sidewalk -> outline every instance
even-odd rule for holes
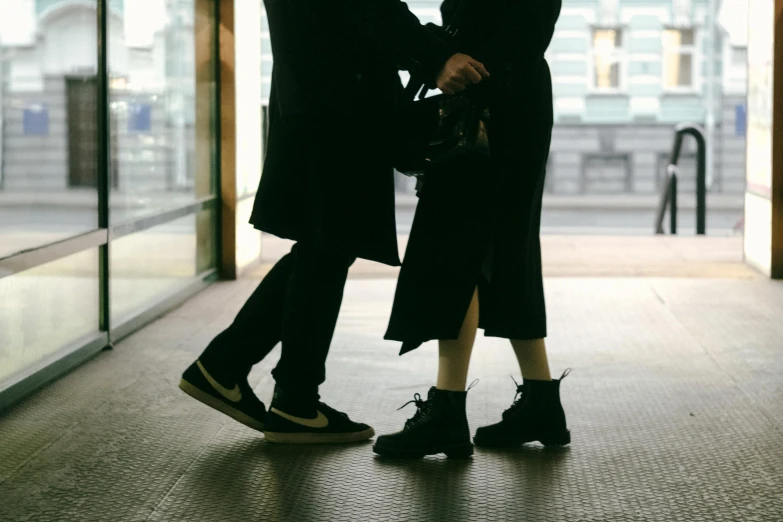
[[[616,195],[544,195],[544,210],[644,210],[657,209],[659,202],[659,194],[644,195],[623,194]],[[0,207],[6,208],[13,207],[80,208],[97,208],[97,191],[88,189],[80,189],[57,192],[0,192]],[[174,207],[194,201],[193,193],[176,191],[143,193],[113,191],[110,204],[125,207],[133,206],[148,207],[153,202],[159,202],[154,206]],[[744,195],[707,194],[707,210],[731,211],[744,209]],[[413,194],[396,193],[396,207],[403,209],[415,207],[419,199]],[[681,193],[679,197],[679,209],[692,211],[695,207],[695,194]]]
[[[612,211],[639,210],[653,210],[658,208],[660,195],[544,195],[543,210],[608,210]],[[744,195],[708,194],[707,199],[707,210],[730,211],[741,211],[744,207]],[[397,193],[396,202],[398,208],[414,208],[419,200],[415,195]],[[680,193],[678,200],[680,210],[694,210],[696,205],[696,194]]]

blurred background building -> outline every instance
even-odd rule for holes
[[[0,63],[0,93],[3,125],[0,188],[5,191],[55,191],[95,187],[97,177],[94,161],[96,131],[94,123],[97,64],[95,9],[93,2],[69,0],[16,0],[2,3],[0,10],[0,44],[3,48]],[[112,143],[112,183],[115,189],[155,192],[193,188],[192,153],[195,97],[192,0],[172,0],[159,2],[111,0],[110,5],[110,55]]]
[[[673,125],[686,120],[703,124],[712,138],[709,191],[740,196],[744,189],[747,63],[747,18],[739,0],[565,0],[557,32],[547,55],[553,73],[556,123],[546,190],[553,195],[652,194],[659,192],[671,147]],[[94,6],[78,0],[17,0],[0,6],[0,103],[3,123],[0,141],[0,191],[59,191],[95,185],[95,170],[82,168],[92,152],[90,103],[84,103],[94,94],[96,66]],[[119,192],[129,189],[156,193],[192,189],[193,98],[192,3],[186,0],[144,1],[111,0],[111,95],[113,186]],[[272,58],[266,19],[262,19],[261,104],[268,103]],[[438,0],[410,0],[411,9],[425,22],[439,22]],[[692,151],[683,158],[683,190],[694,190]],[[400,177],[401,192],[411,192],[413,185]],[[708,15],[716,7],[718,16]]]
[[[744,190],[747,63],[747,16],[742,0],[565,0],[552,45],[547,54],[553,77],[555,101],[555,128],[546,188],[548,193],[562,195],[597,194],[650,194],[659,192],[671,151],[673,126],[685,120],[703,124],[713,136],[713,158],[709,187],[713,193],[742,194]],[[412,0],[409,4],[420,19],[439,22],[438,1]],[[693,158],[692,152],[683,158],[683,190],[695,190]],[[720,16],[709,16],[711,8]]]

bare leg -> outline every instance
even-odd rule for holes
[[[547,356],[545,339],[537,339],[533,340],[510,340],[515,352],[523,378],[526,380],[547,381],[551,380],[551,376]]]
[[[473,295],[457,340],[439,340],[439,364],[436,389],[447,391],[465,391],[470,360],[478,326],[479,304],[477,289]]]

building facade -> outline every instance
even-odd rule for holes
[[[701,0],[566,0],[554,39],[547,55],[553,73],[556,123],[547,189],[562,194],[599,193],[651,193],[660,190],[673,139],[672,127],[681,122],[695,122],[709,128],[709,120],[715,122],[712,137],[714,159],[710,187],[712,192],[741,194],[745,187],[746,42],[733,38],[729,28],[720,25],[720,11],[709,17],[710,9],[727,8],[730,3]],[[692,148],[683,160],[684,190],[694,189]],[[716,23],[714,42],[710,40],[710,23]]]
[[[562,13],[547,57],[553,73],[556,121],[546,189],[553,194],[651,194],[660,190],[673,139],[673,127],[680,122],[715,123],[712,135],[713,155],[710,190],[717,193],[742,194],[745,182],[745,129],[747,66],[746,6],[744,0],[564,0]],[[424,22],[440,23],[438,0],[408,0],[411,10]],[[682,190],[695,190],[694,152],[689,143],[681,162]],[[269,43],[266,39],[263,69],[267,90],[272,63]],[[711,24],[715,23],[714,42],[710,42]],[[410,190],[412,185],[401,180],[400,186]]]
[[[741,19],[743,0],[564,0],[562,14],[547,57],[553,73],[556,121],[546,189],[552,194],[653,194],[660,189],[672,143],[674,125],[689,120],[713,128],[710,191],[737,195],[743,192],[745,175],[746,37]],[[93,157],[89,145],[93,131],[81,121],[90,119],[89,106],[78,101],[93,98],[96,57],[94,44],[94,2],[78,0],[17,0],[0,4],[0,104],[3,124],[0,130],[0,191],[59,191],[94,185],[94,175],[83,158]],[[175,0],[110,1],[110,40],[112,95],[113,182],[115,190],[143,186],[154,192],[192,190],[193,96],[192,10],[187,9],[188,3]],[[262,74],[261,104],[267,104],[273,62],[266,21],[262,14],[261,70]],[[412,10],[424,22],[440,22],[438,0],[408,0]],[[694,154],[688,148],[682,162],[683,190],[693,190]],[[716,23],[714,43],[710,41],[710,22]],[[156,15],[155,10],[167,9],[167,17]]]

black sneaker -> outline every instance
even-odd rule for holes
[[[479,428],[474,438],[474,442],[477,446],[501,448],[518,446],[527,443],[537,441],[546,446],[564,446],[571,442],[570,432],[567,427],[565,414],[560,399],[559,390],[561,381],[571,372],[567,369],[560,379],[545,381],[524,380],[522,385],[518,385],[515,400],[511,407],[503,413],[501,422],[488,426]]]
[[[273,443],[290,444],[329,443],[346,443],[363,441],[372,438],[375,433],[372,427],[365,424],[353,422],[346,414],[332,408],[322,402],[317,402],[308,406],[282,400],[280,390],[276,387],[274,399],[265,420],[266,428],[264,432],[266,440]]]
[[[201,360],[197,360],[183,374],[179,386],[187,394],[210,407],[223,413],[243,424],[258,431],[263,431],[266,412],[265,406],[256,396],[245,378],[222,384],[215,379],[204,366]]]
[[[380,436],[372,449],[375,453],[385,457],[410,458],[419,458],[444,452],[449,458],[469,458],[473,453],[473,444],[471,443],[469,427],[466,415],[466,402],[467,392],[458,392],[439,390],[432,386],[429,392],[427,400],[423,400],[418,393],[414,395],[414,400],[406,404],[415,403],[417,410],[416,414],[406,422],[403,430],[397,433]]]

